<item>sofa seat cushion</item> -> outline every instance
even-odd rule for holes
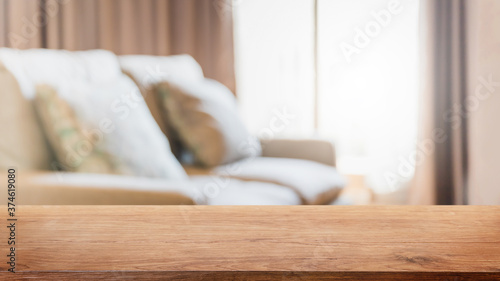
[[[32,205],[188,205],[192,204],[209,205],[296,205],[301,203],[300,198],[291,190],[282,186],[268,183],[245,181],[214,176],[195,176],[185,180],[168,180],[157,178],[151,178],[116,175],[61,172],[28,172],[21,174],[18,180],[20,185],[19,194],[20,203]],[[7,193],[0,195],[0,199],[6,201]]]
[[[193,200],[197,191],[189,180],[174,181],[157,178],[151,178],[117,175],[64,172],[26,172],[19,175],[17,181],[20,187],[18,191],[19,204],[28,205],[189,205],[199,203]],[[7,192],[0,197],[6,203]]]
[[[197,204],[212,205],[300,205],[302,202],[299,196],[291,189],[281,185],[270,183],[255,181],[246,181],[230,178],[211,175],[213,176],[192,176],[189,178],[199,193],[194,197]]]
[[[187,173],[192,176],[197,175],[215,175],[227,178],[234,178],[249,181],[258,181],[276,184],[284,186],[296,192],[302,200],[304,204],[329,204],[335,200],[346,184],[345,180],[334,167],[307,160],[283,158],[261,157],[256,157],[243,160],[211,169],[206,169],[190,166],[184,166]]]

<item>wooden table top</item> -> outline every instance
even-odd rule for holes
[[[19,206],[16,215],[16,273],[7,272],[6,256],[8,252],[6,227],[2,226],[1,266],[0,278],[42,277],[49,279],[121,279],[127,277],[148,280],[166,279],[171,280],[410,280],[500,280],[500,207],[492,206],[94,206]],[[7,209],[2,214],[2,221],[7,225]]]

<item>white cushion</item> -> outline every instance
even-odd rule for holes
[[[6,67],[16,78],[24,95],[28,98],[32,98],[35,93],[35,87],[39,84],[46,84],[54,88],[57,92],[73,109],[76,115],[86,126],[89,138],[103,142],[103,148],[125,165],[129,167],[132,175],[139,176],[158,177],[172,179],[186,179],[187,175],[171,152],[168,142],[151,115],[139,90],[132,80],[122,73],[117,58],[113,53],[102,50],[75,52],[41,49],[35,49],[23,51],[8,49],[0,49],[0,58]]]
[[[126,55],[122,56],[119,56],[119,62],[123,70],[131,74],[138,83],[143,87],[147,88],[163,81],[170,80],[198,81],[204,78],[203,72],[201,66],[191,56],[187,55],[163,56],[135,55]]]

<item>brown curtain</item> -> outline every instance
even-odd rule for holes
[[[37,48],[42,46],[42,34],[39,27],[41,26],[43,22],[40,18],[40,8],[41,1],[37,0],[0,0],[0,46],[4,47],[27,48]]]
[[[500,154],[500,131],[499,127],[500,115],[500,16],[500,1],[496,0],[468,1],[468,17],[472,23],[468,36],[469,45],[468,52],[469,93],[474,98],[470,100],[478,101],[471,106],[469,121],[469,181],[468,204],[481,204],[500,205],[500,190],[499,186],[500,180],[499,164]]]
[[[421,51],[422,81],[419,128],[418,153],[423,160],[416,167],[416,172],[410,196],[411,203],[420,204],[467,204],[468,154],[468,122],[466,114],[461,114],[465,109],[465,104],[467,93],[467,21],[465,0],[426,0],[421,2]]]
[[[110,50],[119,55],[134,54],[168,55],[186,53],[192,55],[201,65],[206,76],[222,82],[234,92],[235,88],[234,73],[234,63],[231,0],[0,0],[0,46],[20,48],[46,48],[80,50],[101,48]]]

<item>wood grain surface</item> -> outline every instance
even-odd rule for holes
[[[16,273],[7,272],[6,256],[9,247],[5,241],[0,248],[2,260],[0,278],[36,278],[52,280],[70,279],[115,280],[127,278],[147,280],[408,280],[500,280],[500,207],[489,206],[246,206],[20,206],[17,210]],[[7,211],[2,211],[2,237],[7,237]]]

